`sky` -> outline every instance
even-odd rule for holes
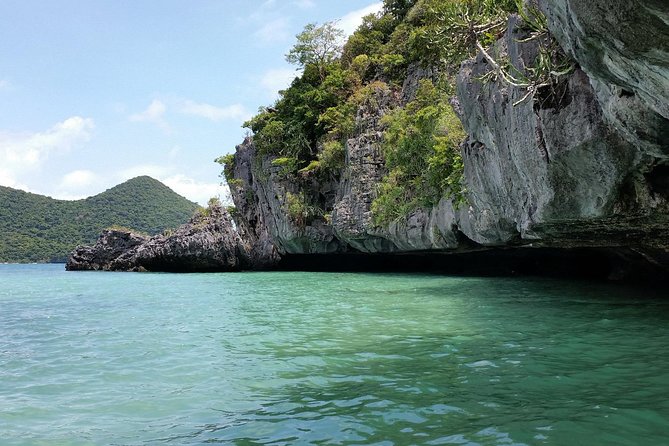
[[[363,16],[381,9],[381,1],[361,0],[1,0],[0,5],[0,184],[61,199],[79,199],[96,194],[140,174],[154,177],[189,199],[205,204],[211,196],[227,197],[219,175],[222,167],[212,161],[221,154],[232,153],[248,131],[240,126],[262,106],[275,102],[278,90],[287,87],[297,72],[283,59],[305,24],[339,20],[339,27],[351,34]]]

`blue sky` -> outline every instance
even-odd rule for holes
[[[260,107],[276,100],[276,91],[287,86],[296,72],[283,58],[306,23],[340,19],[340,27],[351,33],[363,15],[379,10],[382,3],[368,0],[53,0],[1,0],[0,13],[0,184],[63,199],[75,199],[93,195],[132,177],[146,174],[158,179],[190,199],[204,204],[210,196],[226,194],[219,184],[220,167],[213,162],[214,157],[233,151],[246,134],[240,125]]]

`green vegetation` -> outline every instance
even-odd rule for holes
[[[541,92],[539,99],[541,103],[560,98],[564,92],[560,86],[564,76],[572,72],[575,66],[573,62],[563,51],[555,39],[548,33],[547,20],[538,7],[530,3],[522,4],[521,0],[516,0],[519,14],[523,21],[522,26],[531,34],[522,41],[526,42],[534,40],[538,42],[538,54],[533,65],[520,70],[511,64],[507,57],[499,58],[491,56],[487,50],[478,43],[477,47],[493,68],[482,80],[498,79],[509,85],[526,89],[526,94],[512,105],[516,106]]]
[[[201,219],[205,219],[211,216],[217,208],[218,209],[222,208],[222,204],[219,198],[213,197],[208,200],[207,207],[199,207],[195,210],[194,217],[198,217]]]
[[[323,150],[318,155],[318,161],[320,164],[320,168],[328,171],[335,172],[344,167],[346,153],[343,142],[338,141],[326,141],[323,146]]]
[[[425,79],[421,82],[415,99],[402,108],[398,108],[384,117],[383,121],[386,127],[383,149],[389,174],[380,183],[376,198],[372,204],[372,211],[375,224],[384,225],[409,213],[420,207],[430,207],[436,205],[442,197],[453,197],[456,202],[462,201],[462,160],[459,149],[466,135],[459,120],[448,101],[448,96],[444,90],[438,88],[429,80]]]
[[[313,66],[317,67],[324,81],[327,74],[327,68],[338,58],[341,49],[338,43],[344,36],[343,32],[335,27],[333,23],[328,23],[319,27],[314,22],[305,26],[304,30],[297,36],[297,42],[286,56],[286,60],[290,63],[295,64],[301,67]]]
[[[297,168],[299,160],[294,157],[280,157],[272,160],[272,165],[275,166],[280,167],[280,172],[279,170],[280,175],[285,176],[289,176],[293,174],[297,171]]]
[[[234,175],[234,160],[235,154],[228,154],[216,158],[214,161],[215,162],[222,165],[224,168],[222,175],[226,180],[231,187],[234,186],[229,182],[235,180]]]
[[[303,227],[308,224],[314,219],[322,216],[322,211],[317,207],[309,204],[303,192],[295,194],[288,192],[286,195],[286,200],[284,206],[287,214],[296,226]]]
[[[93,243],[103,229],[112,227],[131,228],[136,231],[155,235],[167,228],[178,226],[188,220],[199,206],[180,196],[158,181],[145,176],[132,179],[95,196],[83,200],[71,201],[56,200],[51,198],[5,187],[0,187],[0,262],[62,262],[77,245]]]
[[[382,12],[364,17],[362,25],[344,42],[340,42],[341,34],[332,22],[321,25],[309,24],[297,37],[297,43],[285,58],[304,70],[286,90],[280,92],[280,98],[270,107],[261,108],[256,116],[243,125],[253,131],[253,141],[260,155],[274,159],[273,164],[282,167],[280,173],[297,185],[300,192],[289,197],[286,206],[293,221],[302,222],[331,215],[322,197],[310,190],[307,179],[316,174],[336,179],[344,166],[346,142],[356,132],[356,114],[362,104],[374,109],[373,101],[381,97],[393,97],[392,109],[383,120],[384,140],[382,145],[388,175],[380,183],[372,209],[375,224],[383,226],[421,207],[431,207],[445,197],[460,203],[464,196],[462,186],[463,165],[459,148],[466,135],[448,99],[453,95],[454,77],[462,61],[482,50],[492,63],[491,77],[501,76],[510,83],[528,89],[528,98],[564,68],[555,57],[554,47],[543,47],[535,66],[522,75],[484,51],[505,32],[508,13],[519,13],[534,38],[543,39],[545,35],[545,19],[536,8],[524,7],[522,0],[385,0]],[[433,75],[421,82],[415,98],[406,104],[401,104],[400,93],[409,68],[415,66],[427,67]],[[222,160],[228,180],[232,181],[232,159]],[[313,208],[320,212],[305,212]]]
[[[474,56],[479,47],[487,47],[497,39],[505,29],[508,14],[518,10],[518,5],[523,0],[424,0],[418,2],[415,8],[410,11],[408,19],[413,25],[409,40],[409,47],[417,59],[427,65],[444,64],[453,68],[465,59]]]

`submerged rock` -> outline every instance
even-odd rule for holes
[[[147,271],[168,271],[191,272],[218,271],[236,271],[250,268],[252,264],[248,246],[238,233],[229,213],[221,205],[213,205],[201,213],[197,214],[186,224],[173,231],[151,237],[142,236],[129,231],[117,230],[105,230],[93,247],[78,247],[70,256],[66,265],[66,270]]]

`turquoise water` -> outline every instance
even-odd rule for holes
[[[183,445],[217,443],[243,445],[271,444],[488,445],[669,445],[669,300],[666,293],[626,289],[610,285],[537,279],[458,278],[423,275],[291,273],[194,274],[65,273],[62,265],[0,266],[0,445]]]

